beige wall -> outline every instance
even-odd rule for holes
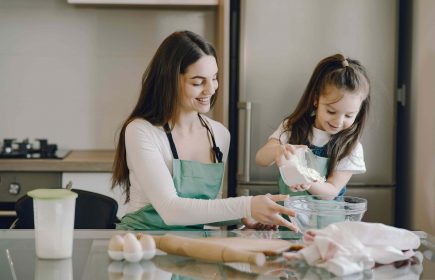
[[[435,234],[435,75],[435,2],[431,0],[419,0],[414,2],[413,27],[412,79],[412,87],[410,91],[411,97],[411,125],[414,129],[412,146],[413,150],[412,179],[412,198],[411,228],[422,230]]]
[[[51,141],[59,144],[61,148],[78,149],[114,149],[114,136],[121,123],[130,112],[138,96],[142,74],[151,57],[162,40],[173,31],[189,29],[202,35],[215,44],[216,36],[217,7],[178,8],[174,7],[108,6],[69,5],[66,0],[16,0],[14,1],[0,1],[0,139],[13,137],[20,140],[26,137],[35,138],[47,137]]]

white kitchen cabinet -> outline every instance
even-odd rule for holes
[[[122,216],[126,213],[127,207],[124,203],[125,198],[122,194],[121,190],[118,188],[115,190],[111,190],[111,173],[105,172],[62,172],[62,187],[65,188],[70,181],[73,189],[80,189],[102,194],[114,198],[118,203],[118,210],[117,214],[118,218],[122,218]]]

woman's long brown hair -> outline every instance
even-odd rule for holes
[[[130,190],[129,169],[127,165],[127,157],[125,143],[125,131],[128,124],[138,118],[144,119],[155,125],[163,125],[176,115],[176,111],[178,102],[179,82],[180,74],[184,74],[189,66],[199,60],[202,56],[209,55],[216,57],[216,52],[213,46],[207,42],[200,36],[190,31],[180,31],[174,33],[169,36],[162,42],[144,73],[142,80],[142,86],[139,98],[132,112],[123,124],[120,131],[113,165],[112,182],[112,189],[118,186],[122,189],[126,196],[125,203],[130,200]],[[211,98],[211,106],[214,105],[217,96],[215,93]]]
[[[332,136],[327,145],[327,155],[331,160],[328,169],[328,176],[334,170],[339,160],[349,155],[356,146],[361,135],[367,119],[370,103],[370,82],[365,69],[359,61],[347,58],[340,54],[335,54],[320,61],[314,70],[311,76],[307,86],[294,112],[283,120],[285,131],[291,131],[289,142],[291,144],[298,144],[309,145],[309,140],[312,136],[312,128],[315,118],[312,113],[316,110],[314,105],[316,100],[317,101],[327,85],[334,86],[338,89],[342,89],[351,94],[363,91],[366,95],[363,101],[353,124],[349,127]]]

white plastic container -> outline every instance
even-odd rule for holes
[[[72,258],[66,258],[68,259],[53,260],[35,259],[35,273],[34,280],[60,280],[58,279],[67,280],[73,280]]]
[[[33,198],[34,212],[35,238],[36,254],[38,258],[47,259],[57,259],[70,258],[72,255],[75,206],[75,202],[77,197],[77,193],[64,189],[38,189],[28,192],[28,195]]]

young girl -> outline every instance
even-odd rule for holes
[[[228,154],[230,139],[229,131],[221,124],[204,115],[211,109],[216,99],[218,69],[215,48],[198,35],[189,31],[174,32],[162,42],[143,76],[141,93],[134,109],[123,125],[120,134],[113,168],[112,187],[121,187],[126,195],[128,206],[128,212],[117,226],[118,229],[139,230],[176,230],[203,229],[204,224],[220,222],[252,217],[260,223],[245,223],[248,227],[255,228],[266,226],[279,225],[294,229],[296,228],[279,214],[294,215],[293,211],[274,202],[286,199],[285,195],[266,195],[221,199],[224,164]]]
[[[300,145],[307,145],[315,156],[315,162],[316,170],[326,178],[326,182],[318,182],[288,186],[284,182],[280,175],[279,182],[280,193],[284,194],[299,195],[307,194],[341,196],[345,193],[347,184],[353,174],[366,172],[362,146],[359,141],[364,127],[369,109],[370,97],[370,83],[365,69],[359,61],[347,58],[339,53],[321,60],[312,74],[308,84],[294,112],[284,119],[276,131],[270,136],[268,142],[256,153],[256,163],[262,166],[269,166],[275,163],[281,167],[283,157],[288,159]]]

